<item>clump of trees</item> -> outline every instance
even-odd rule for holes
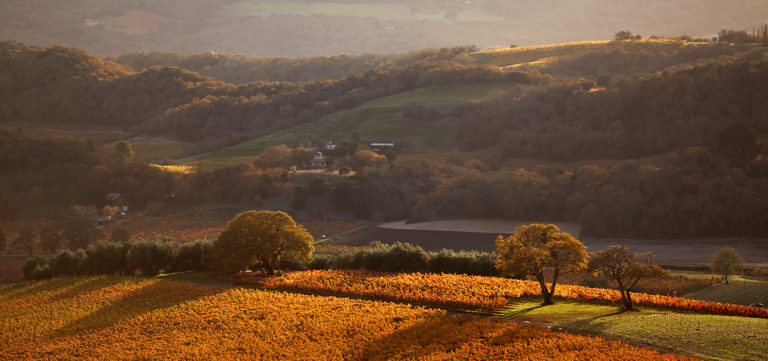
[[[561,231],[554,225],[531,224],[527,226],[520,226],[516,229],[514,234],[506,238],[499,236],[496,241],[496,247],[498,255],[496,266],[501,274],[509,276],[533,276],[539,284],[544,300],[543,305],[550,305],[554,303],[553,298],[558,279],[561,274],[571,272],[576,272],[586,269],[588,256],[585,246],[569,234]],[[545,274],[551,272],[552,276],[550,283],[545,278]]]
[[[299,225],[286,213],[277,211],[248,211],[238,215],[227,224],[227,228],[219,237],[214,244],[213,250],[214,254],[213,260],[215,270],[230,274],[245,270],[251,267],[263,268],[268,275],[272,275],[281,262],[307,265],[312,260],[313,244],[313,238],[303,227]]]
[[[711,261],[711,265],[710,269],[714,273],[722,275],[723,280],[727,285],[729,275],[736,274],[744,270],[744,261],[738,252],[733,247],[724,247],[715,252]]]
[[[642,36],[638,34],[636,35],[631,32],[632,31],[626,30],[622,30],[615,33],[614,38],[614,39],[618,41],[629,40],[641,40]]]

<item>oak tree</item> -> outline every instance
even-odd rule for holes
[[[652,277],[662,277],[667,275],[668,271],[662,268],[653,262],[651,253],[636,253],[622,246],[614,245],[607,249],[594,253],[589,260],[589,269],[596,272],[601,273],[607,277],[617,282],[622,299],[622,302],[626,310],[632,310],[634,309],[631,297],[631,292],[641,278]]]
[[[543,305],[553,304],[553,297],[559,276],[564,273],[581,271],[587,266],[587,257],[586,246],[566,232],[561,232],[557,226],[553,225],[532,224],[517,227],[514,234],[505,239],[500,234],[496,240],[496,247],[498,255],[496,267],[503,275],[533,276],[539,283],[544,299]],[[548,288],[545,275],[551,271],[552,279]]]
[[[296,264],[307,264],[312,260],[313,244],[313,239],[303,226],[299,225],[287,213],[276,211],[248,211],[238,215],[228,223],[225,231],[221,233],[214,245],[214,268],[225,273],[235,273],[253,266],[263,267],[268,275],[272,275],[281,262],[290,262]]]
[[[741,271],[744,266],[744,261],[736,250],[730,247],[724,247],[714,253],[712,260],[711,268],[712,272],[722,275],[723,280],[728,284],[728,276]]]

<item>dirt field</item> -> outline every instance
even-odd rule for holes
[[[492,220],[452,220],[407,224],[400,222],[388,223],[348,235],[333,242],[335,244],[355,246],[365,245],[376,239],[389,244],[398,241],[407,242],[421,246],[426,250],[431,251],[443,249],[491,251],[495,250],[495,239],[498,234],[507,235],[513,233],[516,226],[534,222]],[[675,264],[708,265],[714,252],[725,245],[735,248],[750,266],[768,267],[768,240],[762,239],[729,238],[709,239],[605,239],[585,237],[580,239],[591,251],[601,250],[615,244],[621,244],[635,251],[654,252],[656,261],[663,264]],[[580,227],[576,224],[563,223],[557,225],[564,231],[578,236]]]

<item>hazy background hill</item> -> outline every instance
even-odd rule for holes
[[[748,29],[767,20],[768,2],[761,0],[683,0],[677,1],[655,0],[628,2],[600,0],[571,1],[565,0],[460,0],[337,0],[333,1],[291,0],[212,0],[69,0],[51,1],[5,0],[0,5],[0,40],[8,39],[44,46],[60,43],[81,48],[99,55],[117,55],[135,50],[151,51],[220,52],[267,56],[304,56],[349,53],[400,53],[425,48],[473,44],[481,48],[496,46],[527,45],[572,41],[609,39],[616,30],[629,29],[643,35],[713,35],[723,28]]]

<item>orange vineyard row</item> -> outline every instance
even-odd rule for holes
[[[189,283],[155,279],[111,276],[107,277],[58,279],[0,287],[0,343],[0,359],[251,359],[274,360],[380,360],[403,359],[436,360],[575,360],[693,360],[684,356],[665,354],[615,341],[538,329],[513,323],[470,316],[452,316],[443,311],[390,303],[229,288],[204,287]]]
[[[278,277],[259,279],[245,279],[237,282],[268,288],[357,295],[395,301],[416,302],[458,308],[477,308],[491,310],[499,308],[507,304],[508,300],[519,297],[542,295],[538,283],[530,281],[490,277],[443,274],[391,274],[356,271],[308,271],[288,274]],[[641,293],[632,293],[632,299],[637,304],[656,307],[664,307],[697,312],[754,317],[768,318],[768,309],[687,299],[682,298]],[[614,290],[571,285],[557,285],[555,295],[564,298],[616,302],[622,300],[619,292]]]

